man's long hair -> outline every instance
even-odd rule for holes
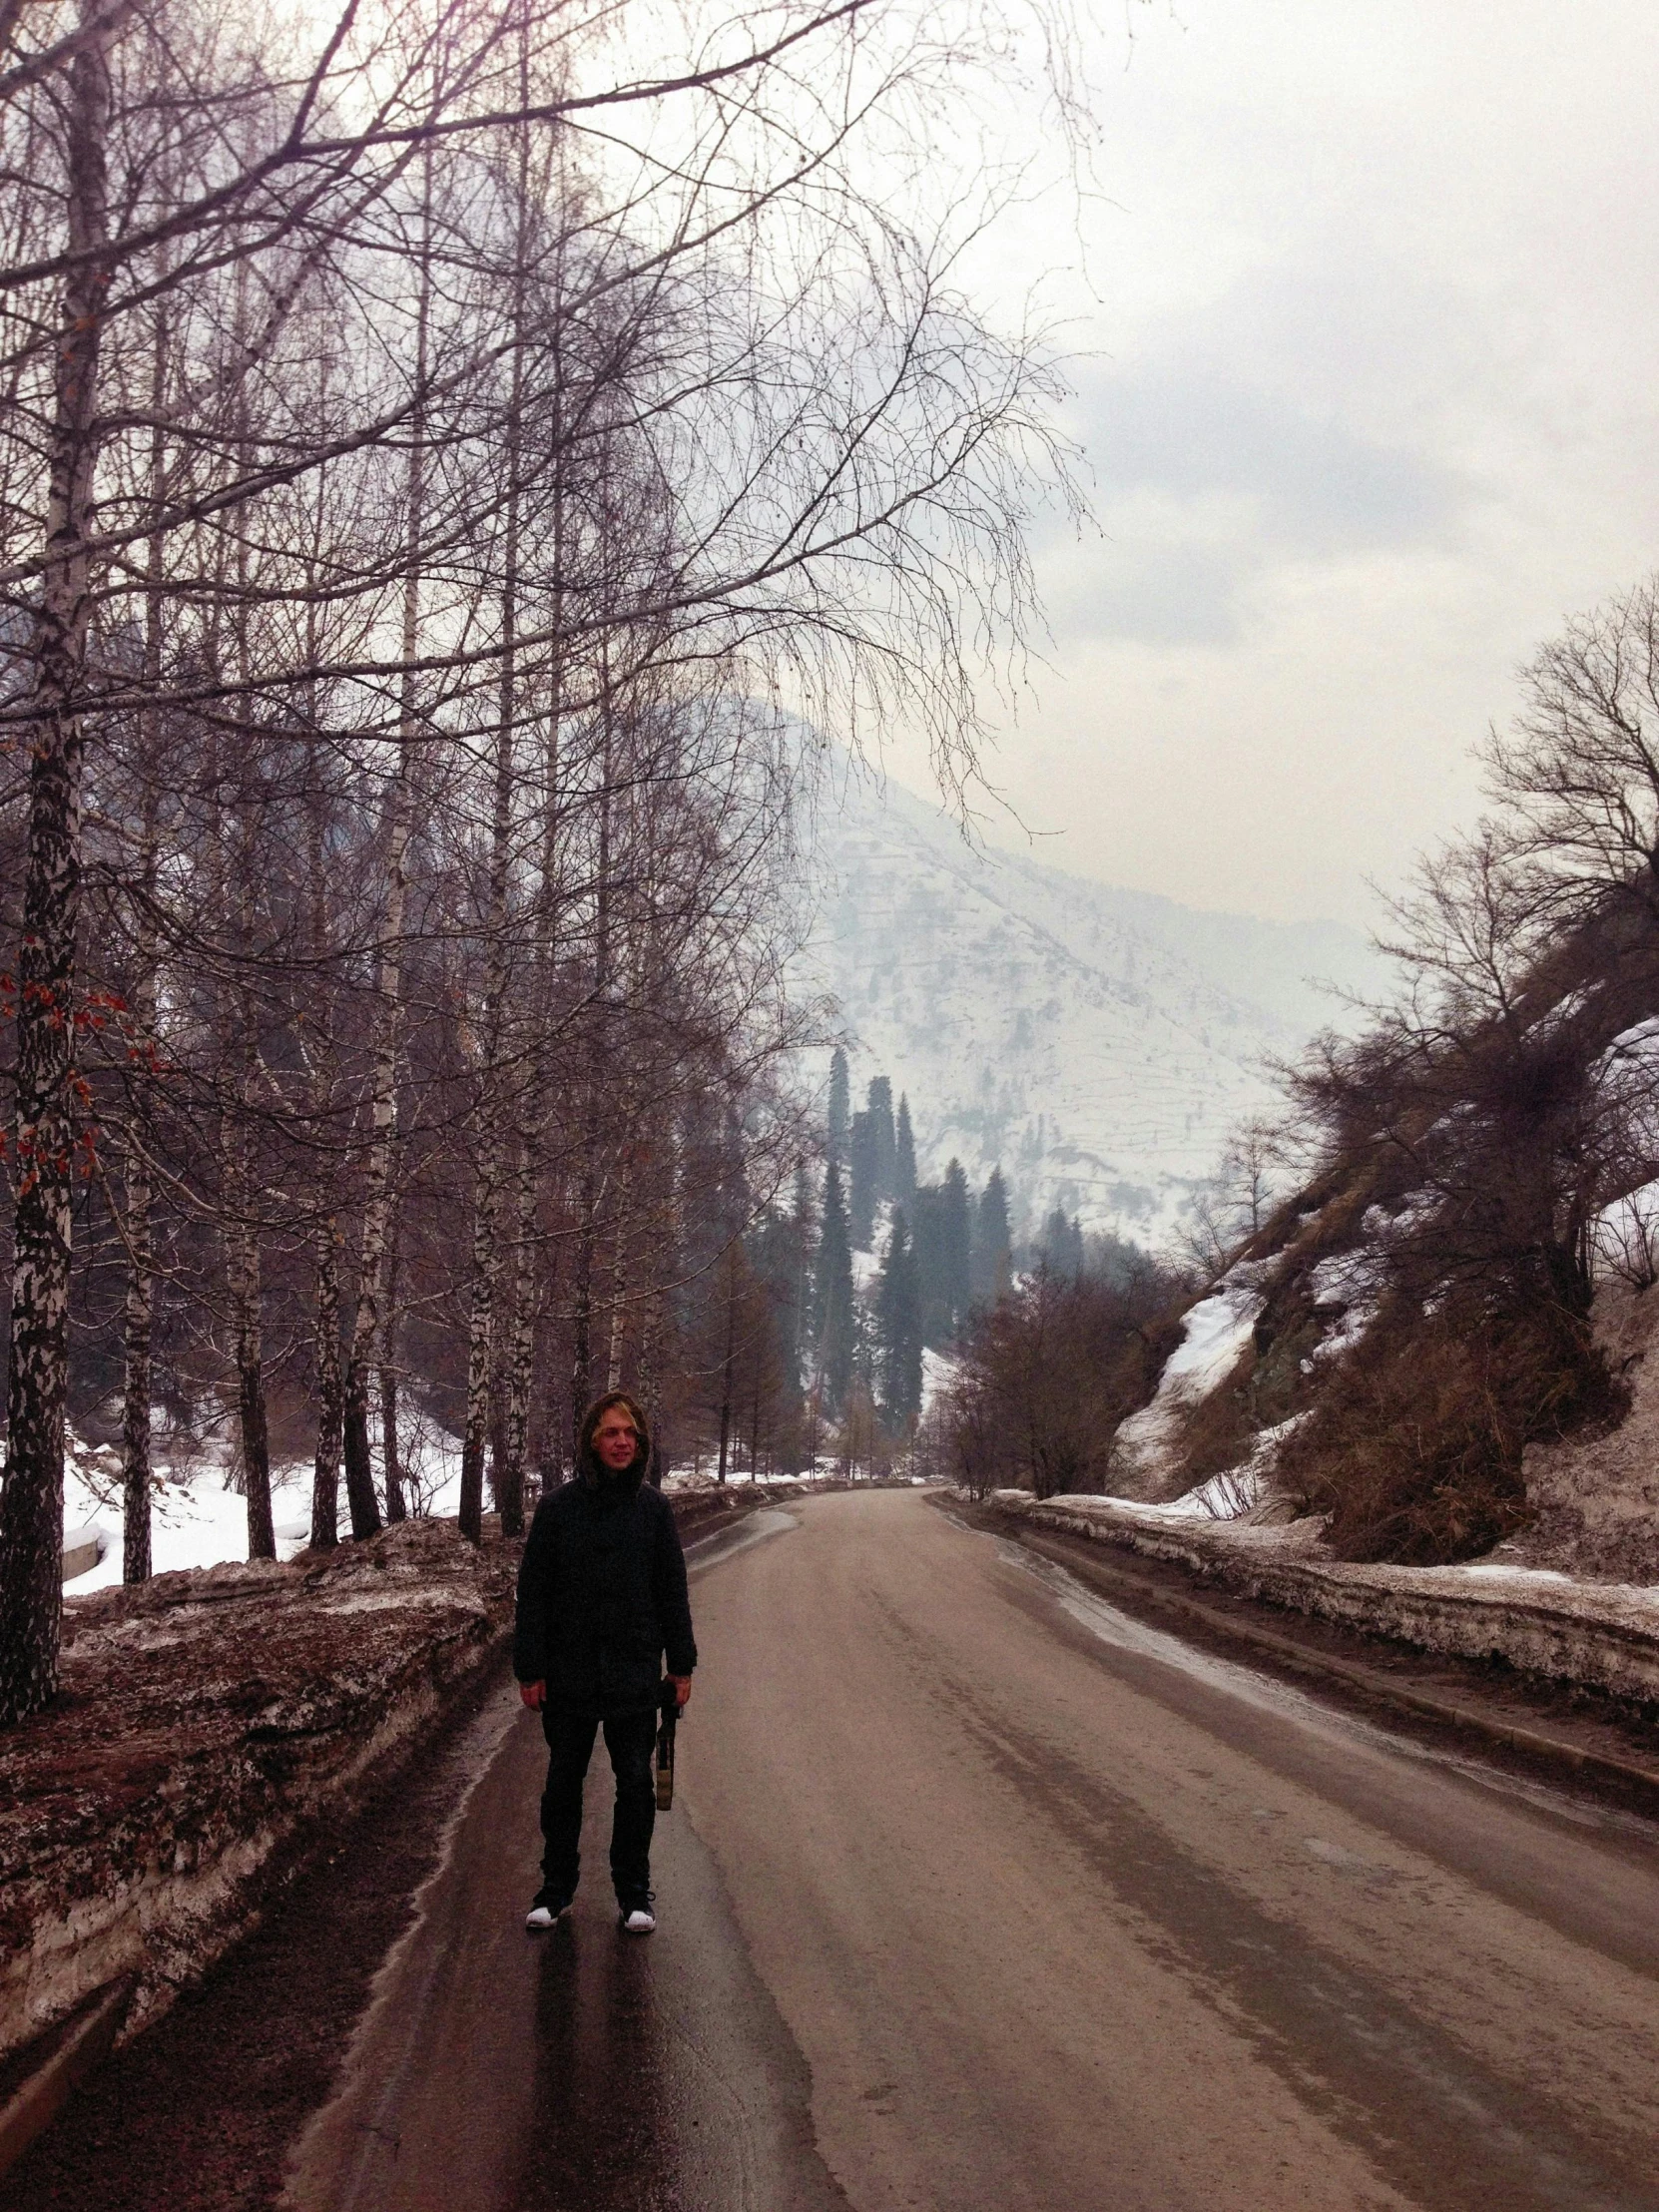
[[[578,1437],[576,1464],[579,1478],[592,1484],[604,1479],[643,1480],[652,1464],[652,1440],[650,1428],[642,1408],[631,1393],[614,1389],[603,1394],[592,1402],[583,1417]],[[623,1409],[634,1424],[639,1439],[635,1456],[629,1467],[615,1475],[599,1461],[593,1447],[594,1433],[605,1414],[615,1408]]]

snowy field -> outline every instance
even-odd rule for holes
[[[202,1434],[183,1435],[169,1428],[163,1407],[154,1410],[152,1567],[158,1573],[244,1560],[248,1557],[247,1500],[233,1484],[229,1415],[209,1423]],[[64,1528],[67,1548],[90,1538],[100,1546],[97,1563],[64,1583],[66,1594],[78,1594],[121,1583],[123,1566],[122,1507],[119,1453],[115,1446],[96,1446],[71,1429],[66,1444]],[[459,1496],[460,1440],[428,1418],[411,1414],[401,1446],[414,1511],[434,1517],[456,1514]],[[310,1460],[273,1464],[273,1516],[278,1559],[290,1558],[308,1542],[312,1478]],[[339,1503],[344,1524],[343,1484]]]

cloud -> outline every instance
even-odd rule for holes
[[[1423,454],[1373,440],[1331,415],[1319,420],[1288,399],[1175,363],[1131,376],[1096,375],[1083,397],[1089,418],[1087,437],[1107,502],[1127,492],[1155,491],[1186,500],[1249,500],[1253,525],[1279,548],[1301,556],[1426,543],[1440,536],[1456,504],[1456,487],[1446,471]]]
[[[1132,371],[1090,371],[1076,399],[1081,436],[1093,459],[1104,539],[1045,560],[1051,621],[1060,637],[1128,638],[1148,644],[1225,644],[1237,641],[1248,618],[1249,586],[1283,564],[1443,545],[1452,539],[1470,489],[1449,466],[1425,452],[1368,435],[1333,413],[1318,415],[1292,399],[1198,363],[1154,360]]]

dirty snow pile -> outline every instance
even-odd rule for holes
[[[350,1808],[377,1762],[403,1743],[500,1651],[512,1614],[517,1545],[462,1543],[451,1525],[415,1520],[307,1562],[243,1562],[162,1575],[145,1584],[66,1596],[61,1698],[0,1744],[0,2057],[119,1973],[140,1975],[135,2019],[164,2004],[247,1927],[266,1869],[291,1850],[316,1812]]]

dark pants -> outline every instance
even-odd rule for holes
[[[617,1786],[609,1862],[617,1898],[627,1906],[645,1899],[650,1887],[649,1857],[656,1810],[653,1756],[658,1714],[650,1710],[605,1720],[601,1725]],[[542,1718],[550,1755],[547,1783],[541,1804],[544,1886],[568,1896],[575,1893],[579,1875],[583,1787],[599,1722],[594,1716],[544,1708]]]

